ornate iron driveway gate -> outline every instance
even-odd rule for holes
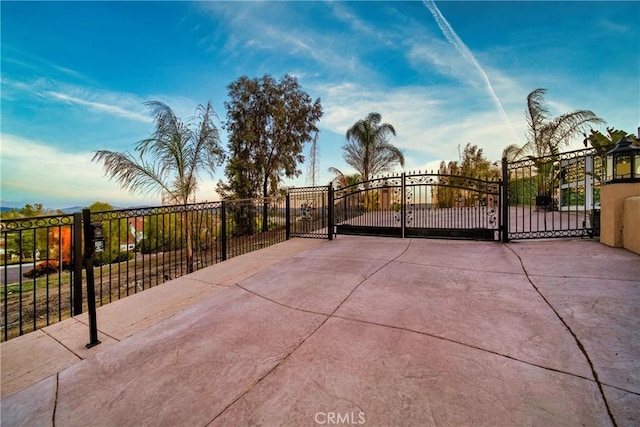
[[[463,176],[420,173],[381,177],[335,190],[330,187],[291,188],[288,195],[289,229],[291,236],[333,238],[333,233],[401,237],[420,237],[507,241],[514,239],[527,239],[569,237],[593,237],[599,235],[599,195],[603,168],[602,159],[592,148],[510,162],[503,159],[501,180],[484,180]]]
[[[366,182],[335,190],[334,199],[334,216],[337,234],[351,234],[402,237],[415,237],[450,238],[484,240],[500,240],[500,214],[501,185],[499,181],[488,181],[461,176],[433,174],[404,174],[373,179]]]
[[[512,162],[503,161],[503,178],[507,203],[503,204],[504,210],[502,215],[507,239],[526,239],[568,237],[591,237],[599,235],[600,203],[600,189],[603,171],[602,158],[592,149],[584,149],[544,157],[530,158]]]

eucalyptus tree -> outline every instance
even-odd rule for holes
[[[304,161],[303,148],[306,143],[312,141],[319,131],[316,125],[323,113],[320,99],[313,100],[307,93],[303,91],[295,77],[286,75],[278,81],[269,75],[252,79],[245,76],[239,78],[228,86],[229,101],[225,102],[227,113],[225,128],[229,133],[229,160],[225,169],[227,182],[218,182],[218,192],[225,198],[254,198],[259,196],[266,197],[276,193],[283,177],[292,178],[298,176],[302,173],[298,166]],[[236,228],[243,234],[253,234],[253,218],[246,215],[237,219]],[[267,208],[263,212],[263,231],[267,231]]]
[[[158,100],[145,103],[153,114],[155,129],[151,136],[138,142],[135,147],[136,154],[102,150],[96,152],[92,161],[102,163],[107,177],[115,181],[124,189],[132,193],[159,194],[166,204],[186,204],[195,199],[199,181],[203,173],[213,176],[216,167],[222,163],[225,156],[220,144],[219,132],[213,121],[216,116],[210,102],[197,107],[195,115],[187,124],[179,118],[169,106]],[[190,221],[185,221],[186,230],[187,264],[188,273],[194,269]]]
[[[404,167],[405,161],[403,153],[395,146],[389,142],[389,137],[397,135],[394,127],[388,123],[381,123],[381,114],[372,111],[367,116],[353,124],[346,132],[346,144],[342,147],[344,160],[359,173],[365,183],[374,176],[391,170],[397,165]]]

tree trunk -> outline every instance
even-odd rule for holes
[[[264,199],[263,203],[262,222],[262,232],[267,232],[268,230],[268,208],[267,195],[268,181],[268,177],[265,177],[265,179],[263,183],[263,195]]]
[[[191,273],[194,272],[194,257],[193,253],[192,232],[192,228],[191,224],[189,220],[188,212],[185,211],[185,218],[186,240],[186,244],[187,266],[187,273]]]

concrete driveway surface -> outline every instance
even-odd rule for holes
[[[324,426],[336,425],[407,426],[640,426],[640,257],[622,249],[613,249],[587,239],[504,243],[339,236],[333,241],[294,239],[193,273],[98,309],[99,345],[87,351],[86,316],[79,316],[2,344],[2,426],[125,426],[134,425],[175,426]]]

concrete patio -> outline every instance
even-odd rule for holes
[[[97,309],[100,345],[86,350],[89,337],[86,314],[6,342],[0,346],[2,365],[1,426],[125,426],[129,425],[186,426],[313,426],[318,425],[467,426],[635,426],[640,425],[640,257],[626,250],[611,248],[590,240],[533,241],[504,244],[485,242],[340,236],[334,241],[295,239],[215,265]]]

